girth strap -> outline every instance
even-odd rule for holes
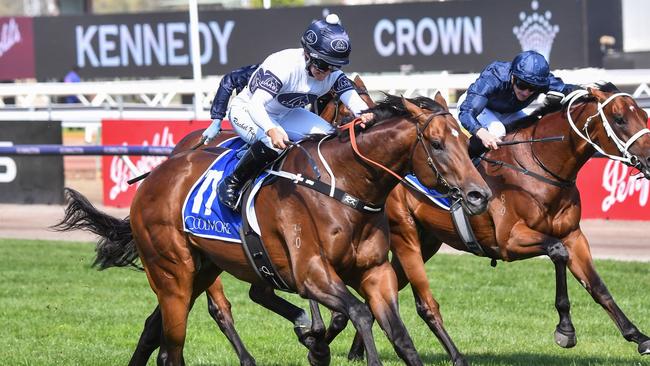
[[[283,171],[279,171],[267,170],[266,172],[292,181],[296,184],[306,187],[333,198],[345,205],[365,213],[375,213],[383,211],[383,206],[379,206],[369,203],[361,201],[360,199],[349,194],[339,189],[319,180],[313,180],[305,177],[300,174],[296,174]]]

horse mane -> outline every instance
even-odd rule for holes
[[[374,114],[374,119],[366,124],[366,128],[362,129],[358,126],[354,129],[358,131],[363,131],[380,124],[394,117],[408,116],[410,113],[404,105],[403,100],[403,97],[384,93],[385,97],[382,101],[379,102],[373,107],[363,112],[369,112]],[[446,110],[441,104],[430,98],[422,96],[420,96],[413,98],[404,98],[410,102],[418,106],[419,108],[428,110],[434,113],[446,111]],[[338,136],[341,137],[348,133],[348,129],[339,131]]]

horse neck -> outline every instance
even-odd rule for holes
[[[413,143],[416,138],[415,124],[404,119],[396,122],[387,121],[371,128],[356,135],[357,148],[363,156],[382,165],[402,177],[407,174],[412,151]],[[346,141],[347,147],[342,149],[340,145],[334,147],[337,153],[337,167],[339,167],[339,173],[335,172],[337,179],[337,187],[366,201],[376,204],[383,204],[388,194],[398,183],[397,178],[378,166],[366,161],[354,152],[350,142]]]
[[[554,173],[569,180],[574,180],[582,166],[595,154],[595,149],[586,141],[577,135],[569,123],[566,110],[561,111],[544,117],[553,120],[540,120],[537,125],[532,126],[534,138],[558,136],[564,136],[565,138],[562,142],[542,143],[541,147],[533,144],[532,149],[542,162],[551,161],[557,162],[553,165],[558,167]],[[583,129],[588,117],[596,113],[597,109],[596,103],[592,102],[585,102],[574,107],[571,116],[576,126],[579,130]]]

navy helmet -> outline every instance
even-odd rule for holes
[[[550,82],[549,75],[550,72],[548,63],[542,55],[534,51],[526,51],[517,55],[513,60],[511,64],[511,72],[516,78],[541,89],[548,88]]]
[[[336,14],[330,14],[325,19],[312,22],[304,33],[301,39],[301,43],[310,58],[322,60],[328,64],[340,67],[348,64],[351,47],[349,37],[344,28],[340,25],[339,18]]]

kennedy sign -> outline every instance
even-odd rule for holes
[[[601,35],[608,34],[620,39],[622,32],[620,0],[469,0],[465,1],[407,3],[376,5],[289,8],[262,10],[230,10],[200,12],[199,17],[200,60],[204,74],[223,74],[241,66],[260,62],[271,53],[285,48],[300,47],[299,39],[311,21],[331,12],[338,13],[351,38],[351,64],[346,70],[362,72],[397,72],[405,66],[415,71],[444,70],[475,73],[493,60],[509,60],[522,50],[537,50],[550,60],[553,68],[599,66],[602,60],[598,40]],[[191,76],[190,28],[186,12],[126,15],[70,16],[36,18],[37,77],[44,79],[61,77],[73,64],[82,67],[82,77],[163,76]]]

